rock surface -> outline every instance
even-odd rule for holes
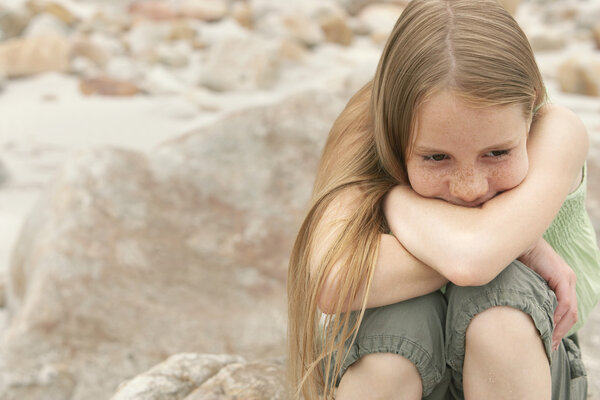
[[[275,400],[285,400],[285,375],[283,363],[278,359],[249,362],[240,357],[225,355],[213,355],[189,353],[175,355],[148,371],[123,384],[110,400],[232,400],[236,399]]]
[[[7,305],[10,317],[0,349],[0,399],[36,400],[51,392],[53,400],[107,398],[122,380],[137,374],[173,354],[185,351],[231,353],[254,358],[284,354],[285,326],[285,284],[288,255],[311,188],[319,152],[329,128],[344,102],[339,96],[310,92],[291,98],[274,107],[252,109],[237,113],[214,125],[163,144],[147,157],[138,153],[108,148],[78,155],[65,168],[31,214],[18,241],[7,281]],[[224,383],[212,387],[207,393],[235,388]],[[231,374],[246,374],[236,368]]]

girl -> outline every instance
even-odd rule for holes
[[[291,377],[295,387],[306,399],[331,398],[337,385],[337,399],[362,398],[444,399],[448,398],[585,399],[586,379],[575,338],[574,334],[600,296],[600,256],[593,231],[583,208],[587,138],[582,124],[569,111],[543,104],[545,91],[531,48],[516,22],[493,0],[413,0],[406,8],[388,39],[374,79],[354,96],[332,127],[321,161],[310,208],[292,251],[288,280]]]

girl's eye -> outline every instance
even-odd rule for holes
[[[495,151],[491,151],[485,154],[487,157],[491,157],[498,158],[509,154],[509,150],[493,150]]]
[[[442,161],[447,158],[447,155],[443,154],[432,154],[434,155],[424,156],[424,159],[427,161],[435,161],[437,162]]]

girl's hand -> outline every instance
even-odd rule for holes
[[[562,259],[544,239],[539,239],[534,246],[518,259],[541,276],[546,281],[557,297],[558,305],[554,313],[554,330],[552,340],[552,349],[556,350],[559,344],[562,339],[576,322],[578,317],[577,311],[576,284],[576,275],[566,262]]]

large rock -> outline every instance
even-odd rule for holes
[[[285,282],[289,252],[310,195],[319,153],[330,125],[343,106],[345,97],[310,91],[275,106],[237,112],[222,121],[161,145],[147,157],[138,153],[108,148],[77,155],[64,169],[30,215],[15,246],[7,284],[7,306],[10,317],[0,344],[0,396],[3,400],[64,399],[74,400],[108,398],[122,381],[136,375],[176,353],[189,352],[237,354],[252,359],[283,355],[286,327]]]
[[[227,399],[284,400],[285,396],[285,374],[282,362],[276,359],[251,362],[247,362],[243,358],[225,355],[213,355],[189,353],[175,355],[148,371],[123,384],[111,400],[223,400]]]

